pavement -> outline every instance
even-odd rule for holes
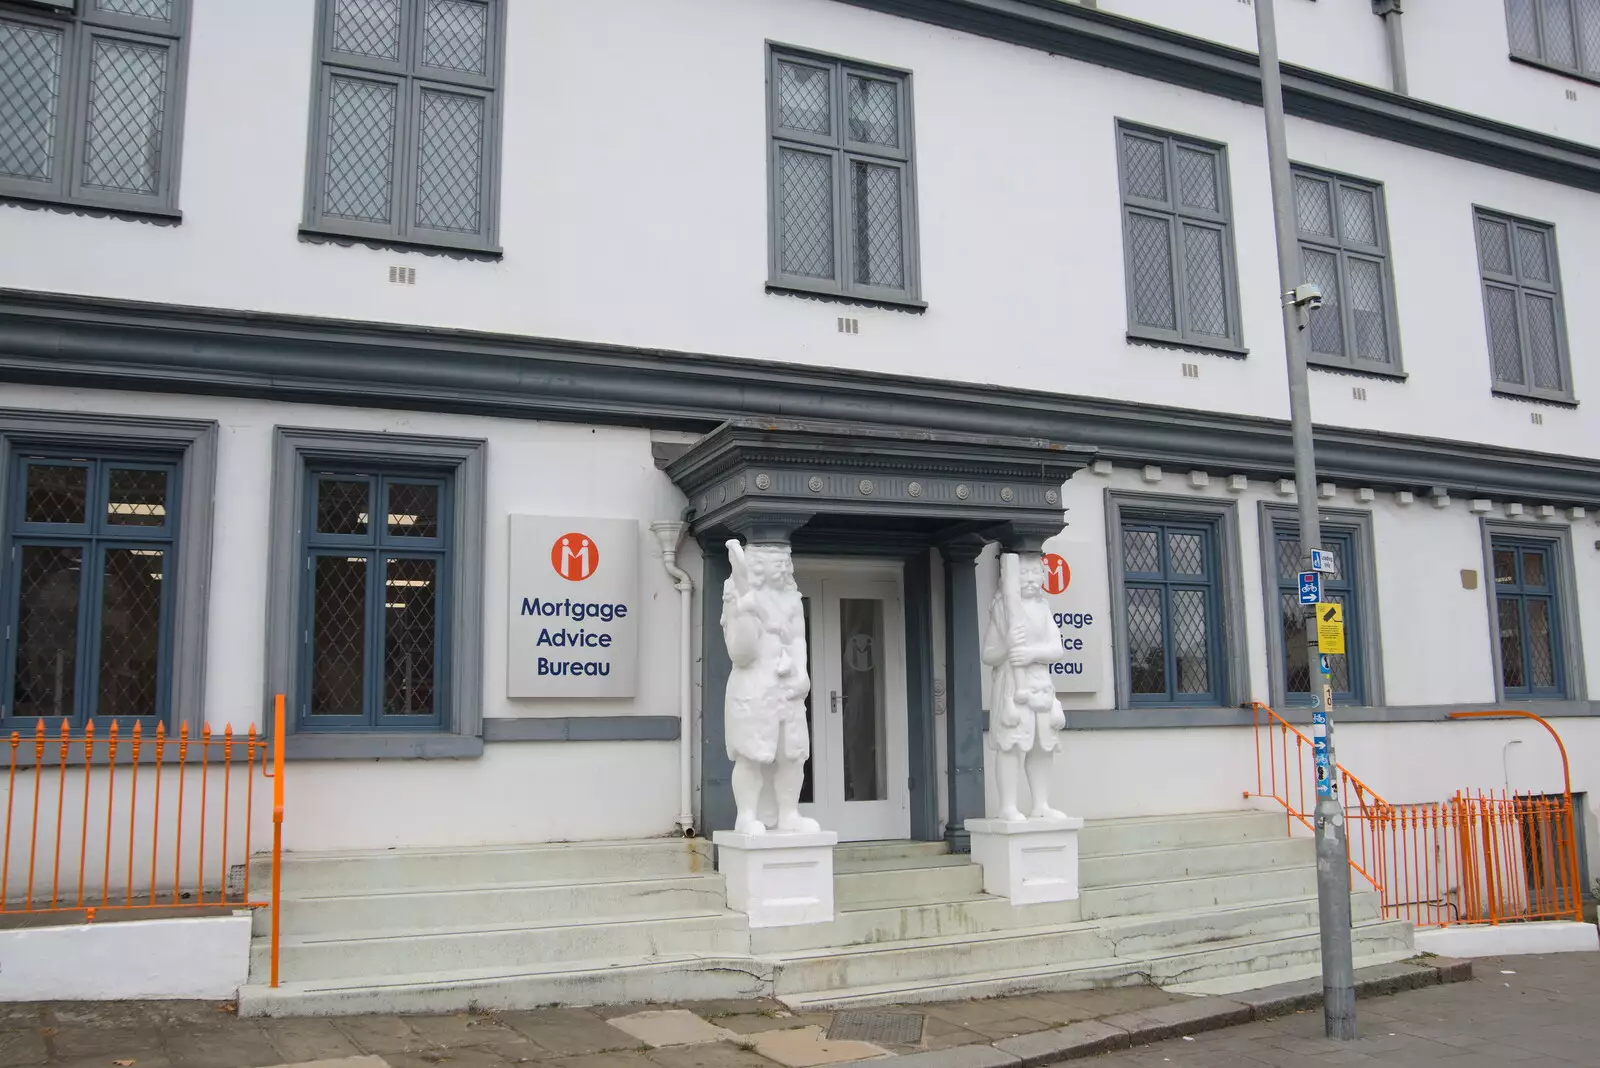
[[[1248,1068],[1338,1065],[1407,1066],[1446,1064],[1453,1068],[1600,1066],[1600,953],[1577,953],[1475,959],[1473,981],[1425,988],[1358,1003],[1356,1041],[1342,1042],[1326,1039],[1321,1009],[1101,1055],[1083,1063],[1094,1068]]]
[[[1430,957],[1360,972],[1362,1041],[1340,1045],[1321,1038],[1320,982],[1313,980],[1223,997],[1195,997],[1142,987],[876,1008],[851,1012],[793,1013],[772,999],[418,1016],[241,1019],[230,1004],[196,1002],[0,1003],[0,1068],[47,1065],[57,1068],[498,1068],[534,1063],[544,1068],[805,1068],[894,1056],[903,1068],[1028,1068],[1081,1058],[1096,1066],[1316,1064],[1358,1063],[1407,1064],[1454,1058],[1451,1064],[1600,1064],[1600,1014],[1578,1006],[1600,994],[1600,957],[1592,953],[1476,962],[1476,981],[1468,963]]]

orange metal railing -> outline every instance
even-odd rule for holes
[[[1292,834],[1296,821],[1305,829],[1314,829],[1315,783],[1312,740],[1265,704],[1253,703],[1257,778],[1256,791],[1244,791],[1245,798],[1260,797],[1275,801],[1285,809],[1286,830]],[[1387,812],[1392,808],[1379,794],[1341,764],[1337,767],[1341,783],[1352,874],[1352,886],[1383,890],[1377,865]]]
[[[1383,914],[1422,926],[1582,918],[1574,816],[1565,749],[1553,728],[1536,714],[1519,711],[1453,713],[1452,718],[1517,717],[1537,720],[1550,731],[1562,753],[1565,786],[1560,798],[1463,790],[1443,802],[1392,804],[1340,764],[1353,889],[1369,887],[1380,894]],[[1311,739],[1268,707],[1255,704],[1257,788],[1244,794],[1276,801],[1286,812],[1286,827],[1292,834],[1295,823],[1313,828],[1314,788]]]
[[[41,719],[31,731],[14,731],[0,741],[7,764],[3,840],[0,844],[0,913],[80,913],[88,923],[107,910],[169,910],[272,906],[274,974],[277,960],[277,913],[283,803],[283,698],[277,698],[273,734],[280,744],[270,746],[253,725],[240,735],[230,727],[192,731],[186,724],[173,734],[159,723],[152,732],[137,723],[128,731],[115,722],[108,729],[47,728]],[[258,775],[274,778],[272,892],[270,902],[252,890],[250,865]]]

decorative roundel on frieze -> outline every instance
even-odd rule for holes
[[[970,488],[965,484],[959,484],[956,488],[956,496],[961,500],[967,500],[970,496]]]
[[[1000,494],[1002,501],[1009,503],[1013,501],[1015,495],[1012,487],[1002,487]]]
[[[770,489],[772,482],[769,473],[758,473],[755,477],[755,485],[758,490],[764,491]]]
[[[873,493],[875,488],[873,482],[869,479],[861,479],[858,485],[859,491],[864,495],[869,495]]]
[[[923,486],[918,482],[914,481],[908,484],[908,492],[911,497],[916,498],[921,497],[923,490]]]
[[[808,480],[807,484],[810,491],[815,492],[821,492],[824,487],[824,481],[818,476],[811,476]]]
[[[1050,489],[1045,495],[1047,503],[1054,505],[1059,503],[1060,497],[1059,493],[1055,489]]]

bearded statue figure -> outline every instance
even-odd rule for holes
[[[757,813],[764,787],[770,783],[777,803],[776,833],[809,833],[819,831],[817,822],[800,814],[798,804],[810,743],[805,704],[810,689],[802,598],[795,583],[792,558],[787,545],[752,545],[747,548],[732,539],[727,542],[732,574],[724,585],[721,624],[732,665],[727,685],[724,714],[727,753],[734,764],[732,782],[737,810],[735,832],[750,835],[764,835],[770,830]]]
[[[1038,553],[1001,555],[1001,582],[993,600],[982,651],[982,661],[993,669],[990,743],[997,751],[997,782],[1001,820],[1019,821],[1025,818],[1018,804],[1018,784],[1025,773],[1032,800],[1027,819],[1062,819],[1065,815],[1048,804],[1054,757],[1066,718],[1057,696],[1049,666],[1063,658],[1062,643],[1043,589],[1044,569]]]

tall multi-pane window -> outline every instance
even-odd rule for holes
[[[1600,77],[1600,0],[1507,0],[1507,19],[1511,53],[1517,57],[1595,77]]]
[[[1346,637],[1346,653],[1328,655],[1335,703],[1356,706],[1364,702],[1361,636],[1361,602],[1357,580],[1356,539],[1354,532],[1322,526],[1322,546],[1333,551],[1339,570],[1322,576],[1322,601],[1342,605]],[[1299,602],[1298,575],[1303,568],[1297,525],[1277,523],[1273,540],[1282,645],[1285,692],[1291,701],[1308,702],[1315,694],[1312,674],[1308,669],[1304,616],[1306,610]]]
[[[1474,212],[1487,332],[1495,391],[1502,393],[1555,400],[1572,400],[1569,356],[1554,231],[1552,226],[1481,209]]]
[[[1492,539],[1494,590],[1503,690],[1507,697],[1553,698],[1565,696],[1564,670],[1558,580],[1552,546],[1550,541],[1497,536]]]
[[[769,56],[770,190],[772,227],[768,285],[901,303],[917,302],[918,288],[909,75],[808,54],[773,50]]]
[[[305,588],[301,600],[304,612],[300,729],[317,730],[437,728],[443,720],[445,625],[449,617],[448,564],[451,547],[449,480],[435,476],[388,472],[315,469],[308,473],[303,562]]]
[[[188,0],[51,0],[43,2],[0,1],[0,196],[166,215],[175,215],[182,106],[183,42],[188,23]]]
[[[502,0],[320,0],[317,66],[304,229],[310,232],[374,239],[381,242],[491,251],[496,240],[498,101],[502,61]]]
[[[1399,367],[1388,264],[1388,237],[1381,189],[1375,184],[1303,168],[1294,169],[1295,206],[1304,280],[1321,288],[1324,304],[1310,313],[1310,334],[1312,361],[1328,365],[1377,371],[1397,371]]]
[[[1209,523],[1127,517],[1120,530],[1126,626],[1124,653],[1128,660],[1132,704],[1216,705],[1222,702],[1223,689],[1221,652],[1220,581],[1215,526]]]
[[[91,719],[161,718],[167,715],[170,685],[171,574],[177,531],[177,471],[173,463],[135,457],[87,457],[76,454],[27,453],[18,457],[10,474],[15,491],[8,503],[9,554],[3,586],[7,590],[3,702],[4,719],[83,724]]]
[[[1238,312],[1226,149],[1221,146],[1149,129],[1118,124],[1123,210],[1129,334],[1134,337],[1214,348],[1237,349],[1243,344]]]

